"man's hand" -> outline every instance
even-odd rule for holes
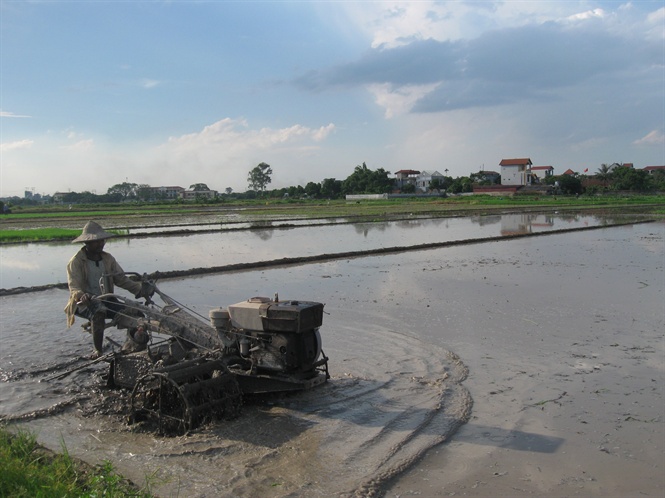
[[[143,298],[150,299],[154,294],[156,289],[154,283],[147,281],[143,281],[141,288],[134,298]]]
[[[93,296],[92,295],[87,293],[83,293],[80,297],[77,304],[87,305],[89,303]]]

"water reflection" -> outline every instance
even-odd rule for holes
[[[271,239],[273,234],[274,227],[272,221],[267,220],[265,221],[258,221],[251,223],[250,227],[253,234],[259,237],[261,240],[266,241]]]
[[[488,216],[475,216],[470,218],[472,222],[479,224],[480,226],[484,226],[493,224],[500,223],[504,216],[511,216],[509,215],[492,215]]]
[[[598,216],[574,214],[552,214],[519,213],[465,218],[419,218],[389,222],[326,225],[316,224],[305,226],[280,226],[272,221],[253,221],[248,230],[219,231],[134,239],[122,238],[109,240],[105,248],[116,257],[125,270],[144,272],[167,271],[245,263],[340,252],[371,250],[380,248],[444,242],[469,239],[541,232],[555,229],[600,226],[613,222],[637,220],[639,216]],[[26,287],[66,282],[65,265],[79,247],[68,242],[13,245],[0,247],[0,288]]]
[[[380,222],[378,223],[363,223],[353,224],[354,229],[356,233],[362,235],[366,238],[371,231],[385,232],[389,226],[390,222]],[[391,223],[397,223],[396,221]]]
[[[554,217],[553,215],[522,213],[512,214],[502,216],[500,221],[501,223],[501,235],[511,235],[532,233],[535,231],[539,231],[540,228],[550,228],[554,226]]]

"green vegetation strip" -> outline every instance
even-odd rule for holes
[[[556,207],[567,206],[584,208],[590,206],[622,206],[640,204],[665,204],[665,196],[653,194],[637,194],[623,195],[618,193],[614,195],[583,195],[579,196],[559,195],[524,195],[508,196],[477,195],[420,198],[414,197],[374,200],[348,200],[342,199],[328,200],[314,199],[297,201],[271,198],[202,204],[198,203],[179,203],[173,202],[161,204],[152,203],[127,205],[103,204],[73,205],[71,209],[63,209],[63,205],[18,206],[12,214],[1,216],[0,220],[23,219],[56,218],[86,218],[158,215],[190,215],[200,213],[225,213],[234,212],[255,214],[259,213],[270,214],[280,213],[293,215],[320,216],[326,213],[330,216],[366,214],[368,210],[373,212],[396,211],[406,212],[428,210],[462,209],[466,207],[495,206],[499,207],[522,206],[531,206]]]
[[[171,212],[179,212],[180,210],[170,207],[161,209],[150,208],[152,209],[139,208],[111,210],[89,209],[80,208],[75,210],[67,211],[43,209],[35,209],[25,208],[20,211],[16,211],[9,215],[3,215],[10,219],[37,219],[60,218],[77,218],[84,216],[93,219],[97,217],[116,216],[129,216],[137,214],[145,215],[146,214],[167,214]]]
[[[11,230],[0,230],[0,241],[5,242],[29,242],[33,241],[67,239],[73,240],[81,234],[81,230],[50,228],[45,228],[43,229],[33,229]]]
[[[42,229],[1,230],[0,231],[0,242],[5,243],[27,242],[40,241],[63,240],[72,240],[81,235],[82,231],[73,229],[44,228]],[[107,231],[117,234],[123,233],[122,231],[112,230]]]
[[[111,231],[122,236],[143,237],[190,234],[189,230],[162,232],[156,230],[146,233],[129,233],[131,229],[139,229],[157,225],[154,219],[166,217],[170,223],[158,225],[164,228],[183,224],[177,220],[187,220],[186,225],[192,226],[191,218],[198,215],[206,215],[206,224],[219,223],[219,230],[227,230],[235,224],[244,223],[255,223],[262,220],[274,222],[291,219],[306,220],[317,220],[330,219],[331,223],[376,222],[390,221],[409,216],[450,217],[515,212],[572,212],[587,213],[605,210],[624,214],[637,213],[664,216],[665,212],[665,195],[659,196],[635,195],[631,196],[575,197],[556,196],[536,197],[499,197],[474,195],[466,197],[417,199],[413,198],[350,202],[344,201],[311,201],[307,204],[290,205],[273,200],[230,206],[186,206],[173,205],[156,209],[137,206],[131,210],[86,210],[80,207],[64,214],[68,215],[68,221],[62,220],[61,225],[73,225],[73,220],[78,220],[81,225],[92,218],[107,226],[123,227]],[[46,241],[71,240],[80,234],[80,230],[74,229],[47,228],[33,229],[37,220],[42,219],[45,224],[58,225],[57,217],[64,213],[51,213],[42,211],[28,214],[8,215],[0,218],[0,244]]]
[[[0,497],[28,498],[69,497],[152,497],[148,489],[140,489],[116,473],[111,463],[107,460],[97,467],[91,467],[79,461],[75,461],[64,448],[62,454],[55,454],[38,445],[33,434],[23,430],[13,433],[5,427],[0,427]]]

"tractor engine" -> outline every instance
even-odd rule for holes
[[[278,372],[305,378],[309,375],[314,376],[322,351],[319,331],[323,318],[323,303],[287,300],[282,301],[261,297],[255,297],[243,302],[228,306],[228,311],[214,310],[210,312],[211,322],[220,335],[233,335],[236,340],[236,353],[242,360],[251,363],[251,368],[259,372]]]

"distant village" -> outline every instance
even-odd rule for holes
[[[595,172],[590,172],[588,167],[581,173],[568,169],[555,178],[553,166],[533,165],[531,158],[506,158],[499,162],[500,171],[484,170],[472,174],[461,183],[447,176],[448,168],[442,173],[436,170],[426,170],[422,171],[407,169],[396,171],[393,178],[387,178],[391,185],[380,196],[442,195],[448,193],[461,193],[503,195],[529,192],[552,193],[568,178],[574,179],[584,188],[591,188],[607,186],[607,179],[619,168],[635,170],[633,163],[616,163],[609,165],[603,165]],[[210,200],[233,194],[232,189],[227,188],[224,193],[208,188],[206,184],[196,183],[188,189],[180,186],[154,186],[132,184],[141,195],[134,192],[132,197],[139,197],[143,200],[179,200],[183,201]],[[5,207],[13,201],[26,200],[32,203],[63,203],[72,202],[72,192],[56,192],[51,195],[35,193],[34,189],[26,188],[23,198],[13,197],[0,199]],[[290,192],[294,192],[300,197],[308,197],[308,191],[319,194],[321,185],[310,182],[307,187],[313,185],[320,188],[292,187],[284,190],[282,196],[288,197]],[[638,170],[650,175],[656,175],[661,181],[665,181],[665,166],[647,166]],[[376,192],[347,192],[347,197],[364,198],[378,195]],[[322,183],[331,181],[342,183],[340,180],[328,179]],[[392,174],[379,170],[387,175]]]
[[[473,188],[474,193],[513,193],[530,187],[534,190],[546,190],[550,187],[556,186],[556,181],[552,182],[547,181],[554,178],[554,166],[534,166],[530,158],[512,158],[500,160],[500,172],[492,171],[481,171],[473,175],[477,181]],[[439,171],[428,171],[402,170],[395,173],[396,179],[396,188],[403,189],[406,184],[413,184],[418,192],[425,193],[429,191],[433,182],[441,184],[445,178]],[[587,167],[581,175],[571,169],[566,170],[563,175],[569,177],[584,177],[588,185],[597,184],[598,180],[594,181],[595,173],[590,173]],[[634,169],[633,163],[615,163],[606,167],[604,173],[610,175],[616,168],[625,168]],[[648,166],[642,169],[649,174],[660,173],[665,174],[665,166]]]

